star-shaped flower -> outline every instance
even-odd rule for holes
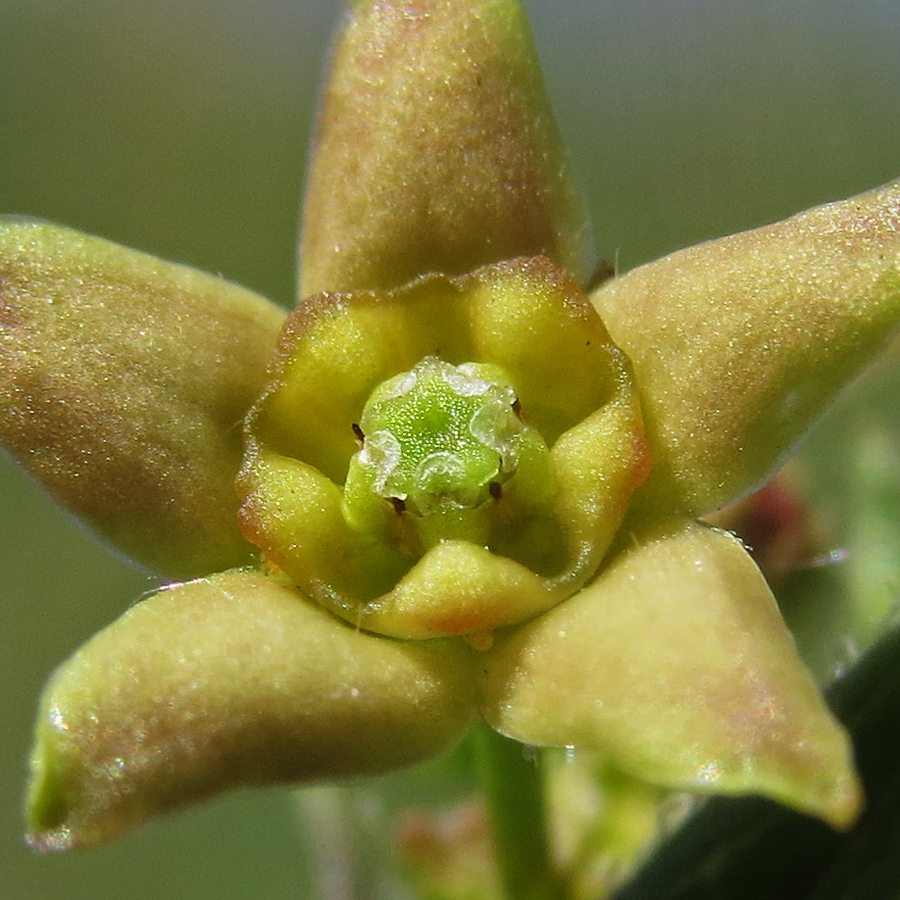
[[[8,219],[0,227],[0,436],[16,457],[66,505],[131,555],[182,581],[140,602],[63,664],[47,687],[38,724],[29,813],[32,841],[45,848],[84,845],[112,836],[152,814],[236,785],[375,774],[408,765],[452,748],[480,714],[499,731],[529,744],[585,746],[604,751],[624,768],[664,786],[732,793],[760,792],[845,828],[862,802],[847,742],[798,657],[764,580],[737,538],[695,521],[766,480],[835,392],[879,351],[900,324],[900,183],[763,228],[683,251],[582,293],[593,262],[577,197],[572,191],[521,10],[513,0],[359,1],[351,7],[332,64],[305,206],[300,304],[290,317],[240,287],[54,226]]]

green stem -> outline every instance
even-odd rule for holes
[[[562,900],[564,893],[562,883],[552,863],[548,839],[543,794],[542,768],[539,755],[529,756],[522,744],[504,737],[482,723],[476,730],[475,739],[479,772],[493,833],[497,861],[505,891],[510,900]]]

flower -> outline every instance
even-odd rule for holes
[[[507,0],[423,0],[419,4],[357,3],[335,57],[305,209],[302,302],[278,338],[284,316],[264,300],[221,281],[46,224],[8,221],[0,234],[0,356],[4,360],[0,433],[11,451],[65,503],[129,553],[180,579],[134,607],[65,663],[48,685],[39,720],[30,808],[34,842],[45,847],[83,845],[111,836],[151,814],[235,785],[382,772],[440,753],[460,739],[477,715],[522,742],[595,746],[641,776],[666,786],[767,794],[844,827],[861,803],[847,743],[794,650],[764,581],[736,538],[694,521],[765,480],[834,392],[883,346],[900,319],[900,185],[818,209],[770,227],[687,250],[599,286],[588,303],[561,265],[585,284],[591,257],[518,6]],[[430,432],[397,430],[424,417],[385,408],[385,401],[405,396],[421,412],[484,395],[491,410],[508,405],[471,450],[494,449],[496,462],[466,453],[404,486],[391,483],[398,465],[395,444],[421,444]],[[244,453],[238,423],[248,411],[248,440],[239,485],[241,530],[263,549],[265,568],[252,567],[253,552],[235,527],[238,505],[230,487]],[[417,577],[408,619],[380,603],[395,581]],[[563,455],[566,440],[597,412],[603,424]],[[526,470],[525,512],[502,513]],[[335,493],[345,467],[356,479],[343,501]],[[486,296],[506,318],[485,325]],[[397,347],[398,316],[412,341]],[[420,597],[436,601],[422,626]],[[422,397],[390,380],[427,386]]]

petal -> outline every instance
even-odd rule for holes
[[[612,336],[632,360],[640,389],[654,470],[643,494],[694,515],[709,512],[758,485],[777,467],[833,395],[883,347],[900,322],[900,181],[855,198],[815,208],[778,224],[700,245],[633,271],[601,288],[592,298]]]
[[[577,193],[572,186],[523,8],[516,0],[417,0],[413,2],[358,0],[352,6],[333,56],[305,201],[301,264],[301,297],[320,292],[395,287],[425,273],[463,274],[483,264],[523,255],[550,255],[584,282],[591,266],[589,233]]]
[[[669,787],[729,794],[762,793],[844,828],[854,820],[861,801],[846,736],[828,712],[809,673],[801,663],[763,578],[739,542],[729,534],[693,524],[673,530],[659,530],[622,551],[607,570],[580,594],[497,643],[483,661],[485,716],[499,731],[531,744],[593,747],[611,755],[622,768],[646,780]]]
[[[251,472],[242,476],[242,486],[248,493],[239,517],[245,536],[263,549],[266,560],[282,569],[320,604],[352,625],[394,637],[418,639],[483,632],[513,621],[521,621],[559,601],[539,577],[521,565],[467,541],[442,541],[414,564],[392,548],[352,529],[343,516],[340,490],[317,470],[285,457],[261,451]]]
[[[251,552],[234,527],[237,504],[232,484],[242,458],[240,421],[263,386],[267,360],[273,349],[284,314],[263,298],[222,280],[47,223],[5,219],[0,222],[0,437],[18,460],[59,500],[127,553],[146,564],[181,577],[248,561]]]
[[[430,275],[395,291],[317,294],[295,307],[281,334],[271,380],[250,420],[250,430],[284,454],[304,459],[337,482],[344,481],[350,457],[358,450],[351,424],[358,421],[370,394],[379,383],[414,366],[429,354],[453,363],[486,362],[501,366],[512,379],[528,417],[551,445],[565,431],[618,393],[631,372],[594,309],[570,276],[546,258],[522,258],[484,267],[457,279]]]
[[[456,642],[401,643],[360,633],[311,604],[292,588],[257,571],[234,570],[205,579],[171,587],[140,603],[89,642],[56,672],[45,692],[37,732],[29,806],[30,841],[42,849],[61,849],[106,840],[156,814],[237,786],[381,773],[442,753],[461,737],[475,715],[469,651]]]

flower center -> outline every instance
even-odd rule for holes
[[[284,327],[273,378],[247,418],[247,453],[238,479],[240,532],[260,548],[273,571],[283,571],[303,592],[356,627],[399,638],[424,638],[484,632],[523,621],[574,594],[597,570],[620,527],[632,494],[647,474],[647,460],[639,404],[626,358],[613,344],[595,310],[573,282],[549,260],[508,260],[456,279],[434,274],[390,293],[324,294],[300,305]]]
[[[496,367],[473,364],[454,366],[434,357],[427,357],[412,370],[388,380],[374,391],[361,417],[360,428],[365,437],[357,459],[372,477],[372,490],[383,498],[403,501],[407,509],[422,516],[446,507],[474,508],[489,498],[491,484],[498,485],[517,469],[520,439],[525,427],[514,411],[517,403],[515,392]]]
[[[503,498],[504,485],[521,468],[546,471],[547,446],[537,431],[520,420],[517,394],[505,373],[496,365],[473,363],[455,365],[429,355],[411,370],[384,381],[372,393],[355,430],[363,445],[351,461],[344,492],[345,515],[357,529],[388,531],[402,548],[415,553],[444,539],[464,537],[486,543],[484,529],[490,530],[491,507]],[[385,510],[408,519],[402,529],[385,517]]]

